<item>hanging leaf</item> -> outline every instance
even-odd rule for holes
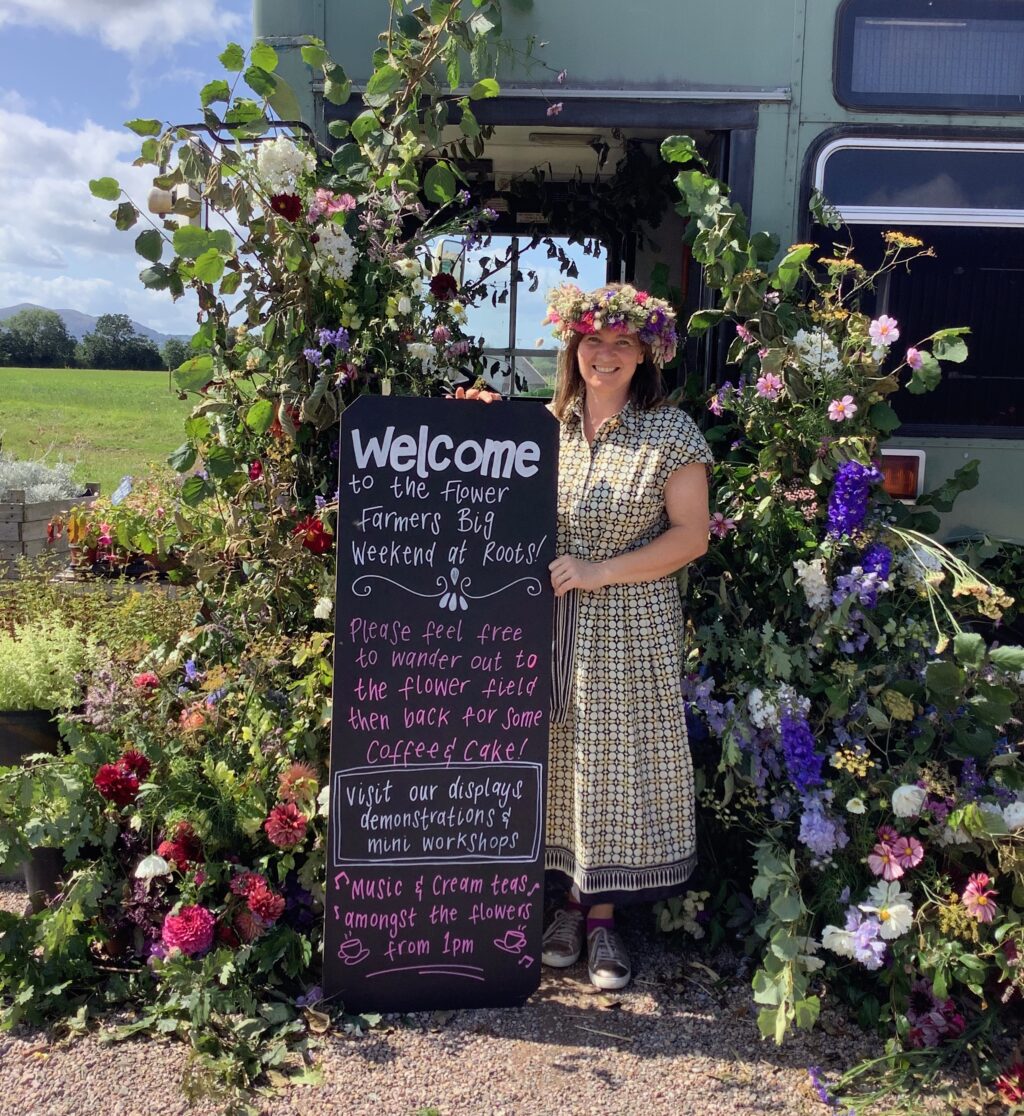
[[[160,134],[161,128],[161,122],[156,119],[142,119],[140,118],[125,122],[125,126],[140,136],[156,136]]]
[[[481,99],[486,99],[497,97],[500,93],[500,85],[494,78],[485,78],[476,82],[469,92],[469,97],[474,100]]]
[[[196,459],[196,449],[189,443],[184,443],[168,457],[167,461],[170,467],[179,473],[186,472],[191,469]]]
[[[213,283],[219,281],[224,271],[224,260],[220,253],[214,248],[210,248],[202,253],[196,258],[193,271],[196,278],[202,282]]]
[[[329,68],[325,74],[324,93],[324,98],[332,104],[343,105],[350,99],[352,84],[342,67],[336,65]]]
[[[122,202],[110,215],[119,231],[125,231],[133,226],[137,221],[139,216],[139,212],[135,206],[129,202]]]
[[[276,84],[273,76],[258,66],[250,66],[244,72],[243,79],[250,88],[259,95],[267,99],[275,93]]]
[[[175,384],[181,391],[198,391],[212,380],[213,358],[209,355],[202,355],[187,360],[174,371],[173,378]]]
[[[245,416],[246,425],[257,434],[265,433],[272,424],[274,415],[274,405],[270,400],[262,399],[251,405]]]
[[[317,41],[309,45],[303,46],[300,50],[301,57],[306,64],[314,69],[320,69],[328,62],[329,56],[322,43]]]
[[[683,135],[669,136],[662,142],[660,151],[663,159],[671,163],[685,164],[700,159],[699,151],[695,142],[691,137]]]
[[[183,484],[180,491],[182,500],[188,507],[195,507],[214,494],[215,490],[208,480],[197,476],[191,476]]]
[[[155,263],[159,261],[162,254],[163,244],[163,238],[159,231],[154,229],[150,229],[140,233],[135,242],[135,247],[138,254],[150,261]]]
[[[429,200],[442,204],[449,202],[454,198],[456,187],[456,178],[445,162],[438,162],[427,171],[424,181],[424,192]]]
[[[200,91],[200,103],[205,108],[216,102],[230,102],[230,88],[226,80],[216,79],[204,85]]]
[[[89,185],[90,191],[94,196],[103,200],[112,201],[116,201],[121,192],[119,184],[116,179],[109,177],[102,177],[102,178],[90,180]]]
[[[375,71],[366,86],[366,95],[386,97],[401,87],[404,81],[404,76],[398,68],[390,65],[385,65]]]
[[[244,68],[245,62],[245,53],[241,46],[235,43],[230,43],[226,49],[218,56],[221,63],[229,72],[240,72]]]
[[[255,42],[250,51],[250,63],[268,73],[275,71],[278,64],[278,56],[275,50],[270,45],[263,42]]]

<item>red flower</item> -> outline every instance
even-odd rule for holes
[[[119,764],[102,764],[94,776],[93,784],[102,797],[121,806],[130,805],[135,799],[139,790],[139,780],[135,774],[126,770]]]
[[[206,952],[213,945],[215,919],[211,912],[200,906],[194,905],[181,908],[178,914],[166,916],[162,929],[162,942],[169,949],[176,948],[191,956]]]
[[[331,548],[335,537],[324,528],[323,524],[314,516],[307,516],[294,527],[293,534],[302,538],[302,546],[316,554],[321,554]]]
[[[251,482],[256,482],[262,477],[263,471],[263,467],[260,460],[256,459],[249,465],[248,475]]]
[[[153,671],[146,671],[135,674],[132,680],[134,685],[137,689],[152,690],[158,689],[160,685],[159,677]]]
[[[431,294],[440,301],[447,301],[457,293],[458,287],[454,276],[449,273],[444,272],[433,276],[430,280],[429,285]]]
[[[142,753],[136,749],[127,749],[122,755],[117,765],[124,771],[134,775],[143,780],[148,776],[152,767],[151,761]]]
[[[271,209],[289,221],[294,222],[302,215],[303,209],[301,200],[296,194],[279,194],[272,197],[270,203]]]
[[[269,926],[276,922],[285,909],[285,898],[271,889],[265,880],[259,880],[250,887],[246,896],[249,910]]]
[[[236,932],[230,925],[223,923],[218,923],[216,930],[216,937],[217,941],[233,949],[237,949],[241,944],[241,940]]]
[[[1009,1105],[1024,1103],[1024,1062],[1017,1062],[1010,1066],[1007,1072],[996,1079],[996,1086],[1003,1100]]]
[[[587,311],[577,321],[570,323],[573,330],[582,334],[591,334],[595,332],[594,319],[594,315],[593,311]]]
[[[246,871],[235,876],[230,883],[230,889],[234,894],[247,897],[251,890],[260,886],[268,886],[265,877],[259,873]]]
[[[271,843],[280,848],[293,848],[304,840],[307,820],[293,803],[275,805],[264,824],[264,828]]]
[[[184,872],[189,866],[203,861],[202,847],[198,837],[190,823],[182,820],[177,825],[172,838],[163,841],[157,848],[157,854],[175,865],[179,871]]]

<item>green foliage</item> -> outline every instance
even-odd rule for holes
[[[78,677],[91,667],[96,642],[75,626],[67,627],[59,620],[44,619],[14,626],[11,634],[0,629],[0,710],[68,710],[77,702],[80,692]]]
[[[0,365],[46,368],[60,368],[73,364],[75,355],[75,341],[67,329],[62,317],[54,311],[42,309],[25,309],[11,316],[0,327]]]

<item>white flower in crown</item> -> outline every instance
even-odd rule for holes
[[[549,293],[548,312],[544,324],[551,324],[556,337],[565,344],[576,334],[588,335],[607,327],[626,333],[635,333],[648,348],[655,363],[661,365],[668,363],[676,354],[677,340],[674,311],[667,302],[630,286],[601,288],[591,293],[584,292],[574,284],[564,284]]]

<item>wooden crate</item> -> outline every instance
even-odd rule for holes
[[[26,503],[24,490],[8,490],[0,501],[0,578],[17,577],[16,563],[19,558],[32,558],[48,553],[63,562],[68,554],[68,545],[65,533],[51,543],[46,542],[48,525],[55,516],[65,516],[74,505],[90,505],[99,491],[99,484],[89,483],[83,496],[61,500]]]

